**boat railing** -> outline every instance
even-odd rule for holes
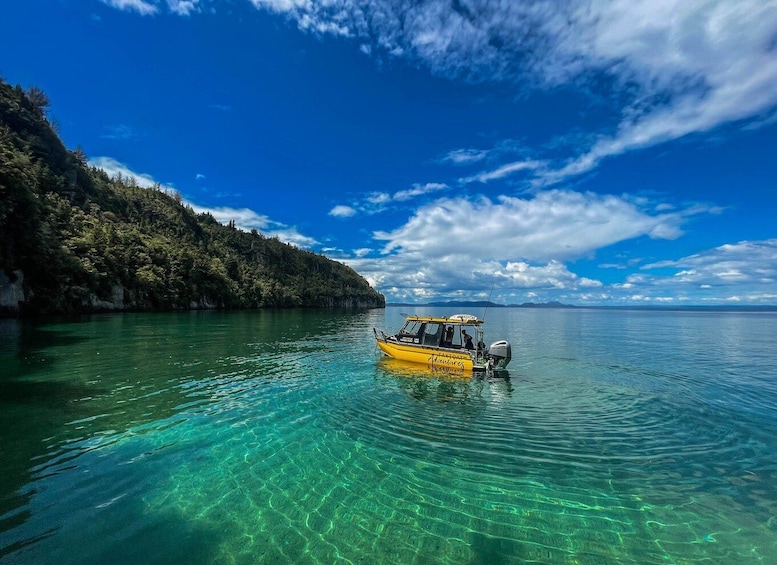
[[[373,327],[373,331],[376,339],[380,339],[384,340],[384,341],[388,339],[388,337],[383,330],[377,330],[379,329]]]

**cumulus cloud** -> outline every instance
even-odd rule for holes
[[[400,252],[422,254],[430,259],[445,256],[454,249],[472,256],[486,257],[495,260],[568,260],[585,256],[603,247],[628,239],[644,236],[663,239],[675,239],[683,233],[681,227],[687,216],[711,211],[701,205],[684,210],[653,215],[642,209],[632,200],[617,196],[557,190],[542,191],[530,198],[500,196],[497,200],[441,199],[419,208],[406,224],[394,230],[375,232],[376,239],[385,241],[384,253]]]
[[[777,296],[777,238],[760,241],[743,241],[731,244],[727,244],[676,260],[667,260],[644,265],[641,272],[628,275],[624,281],[606,287],[601,295],[593,300],[616,304],[629,303],[668,305],[700,304],[724,305],[729,304],[746,305],[773,304]],[[653,273],[659,269],[664,272],[660,274]],[[580,295],[581,300],[587,299]]]
[[[417,254],[402,253],[387,259],[371,257],[359,257],[344,260],[393,301],[406,301],[417,302],[434,298],[461,299],[488,298],[483,288],[493,288],[492,300],[503,303],[525,300],[510,297],[533,295],[542,296],[546,293],[588,291],[602,286],[601,282],[576,275],[561,262],[553,261],[543,264],[509,261],[505,262],[482,260],[475,256],[464,254],[451,254],[441,260],[429,261]]]
[[[547,262],[483,260],[465,253],[452,253],[444,258],[430,261],[418,253],[399,253],[388,261],[382,258],[357,258],[346,261],[380,288],[393,301],[421,302],[432,299],[485,299],[489,295],[482,290],[493,286],[492,300],[502,303],[557,300],[580,305],[589,304],[679,306],[690,304],[733,305],[773,304],[777,296],[777,239],[727,244],[676,260],[657,262],[643,267],[644,272],[628,275],[623,282],[608,285],[596,280],[576,275],[564,263],[553,260]],[[652,274],[657,269],[676,271],[669,274]]]
[[[760,241],[743,241],[733,244],[727,244],[677,260],[656,262],[642,267],[646,271],[661,268],[675,268],[679,270],[672,276],[672,281],[707,288],[734,285],[738,287],[745,285],[777,285],[777,238]]]
[[[502,302],[519,301],[530,293],[546,299],[556,299],[563,296],[576,303],[586,299],[602,300],[618,289],[608,289],[603,282],[573,273],[563,261],[594,255],[596,250],[627,239],[642,237],[672,239],[682,234],[683,223],[691,216],[716,211],[699,205],[655,214],[655,203],[616,196],[548,189],[528,198],[502,197],[496,200],[440,199],[419,208],[406,224],[392,231],[374,233],[375,240],[386,242],[381,251],[360,254],[346,261],[376,285],[392,300],[422,301],[428,295],[471,299],[486,288],[495,287],[494,299]]]
[[[355,209],[349,206],[343,205],[337,205],[330,210],[329,215],[343,218],[352,216],[357,213]]]

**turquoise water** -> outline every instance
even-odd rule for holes
[[[402,321],[398,308],[358,313],[284,311],[111,315],[48,323],[0,321],[0,557],[1,563],[443,563],[640,563],[777,563],[777,313],[749,313],[498,309],[487,312],[486,342],[507,337],[514,348],[509,378],[465,378],[427,371],[379,358],[372,339],[372,326],[396,330]]]

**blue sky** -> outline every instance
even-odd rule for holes
[[[503,303],[558,301],[581,305],[777,305],[777,3],[773,0],[532,1],[500,0],[21,0],[3,3],[0,42],[0,73],[8,83],[42,87],[52,101],[49,114],[69,148],[81,145],[94,165],[179,192],[194,208],[350,264],[392,302],[488,298]]]

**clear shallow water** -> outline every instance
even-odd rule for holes
[[[0,562],[7,563],[777,563],[777,314],[568,310],[489,310],[486,340],[510,339],[514,354],[509,379],[473,379],[434,374],[378,357],[370,328],[396,329],[402,321],[398,308],[361,313],[287,312],[143,314],[107,316],[43,325],[0,320]]]

